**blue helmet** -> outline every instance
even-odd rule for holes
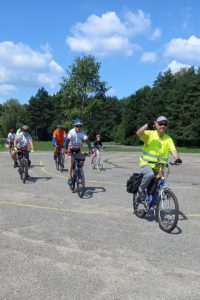
[[[77,117],[74,121],[74,126],[82,126],[83,125],[82,121],[78,118]]]

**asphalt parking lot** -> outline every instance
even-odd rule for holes
[[[153,218],[138,219],[133,213],[131,195],[126,192],[125,182],[133,171],[139,171],[138,161],[139,153],[113,153],[103,152],[104,168],[101,172],[92,169],[89,157],[86,160],[84,168],[86,177],[86,193],[81,200],[76,193],[72,193],[68,187],[66,178],[67,174],[66,169],[62,174],[55,169],[52,153],[38,152],[31,154],[30,180],[25,184],[21,182],[18,174],[7,152],[0,152],[0,180],[1,184],[0,203],[0,299],[12,300],[17,299],[79,299],[83,300],[98,299],[114,300],[151,299],[200,299],[200,256],[199,252],[200,244],[200,154],[182,154],[183,165],[172,168],[168,182],[178,198],[180,211],[178,226],[170,235],[162,231]]]

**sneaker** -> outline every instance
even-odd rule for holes
[[[71,185],[69,186],[73,185],[73,180],[74,179],[70,178],[68,180],[68,185]]]
[[[20,167],[19,166],[17,161],[16,160],[14,163],[14,168]]]

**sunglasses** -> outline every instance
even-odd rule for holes
[[[169,124],[165,122],[161,122],[157,124],[160,126],[167,126]]]

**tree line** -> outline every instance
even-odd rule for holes
[[[200,146],[200,130],[199,126],[200,114],[200,69],[191,68],[182,70],[174,74],[169,70],[164,73],[159,73],[152,86],[145,86],[128,97],[121,99],[116,97],[106,96],[109,89],[106,82],[102,81],[99,74],[101,65],[94,57],[89,55],[75,58],[72,64],[67,70],[67,76],[63,78],[60,84],[60,90],[53,95],[49,95],[47,91],[42,87],[38,91],[35,96],[32,96],[26,104],[22,104],[16,99],[9,99],[4,103],[0,105],[0,137],[6,137],[11,127],[18,128],[22,122],[29,125],[33,138],[37,140],[50,140],[57,123],[62,123],[64,127],[67,131],[72,128],[74,118],[79,117],[83,120],[84,126],[84,130],[89,134],[91,141],[98,132],[102,135],[104,141],[114,141],[118,143],[129,145],[137,145],[139,142],[135,134],[136,130],[148,121],[154,119],[161,114],[167,116],[169,120],[169,133],[173,138],[178,146]]]

